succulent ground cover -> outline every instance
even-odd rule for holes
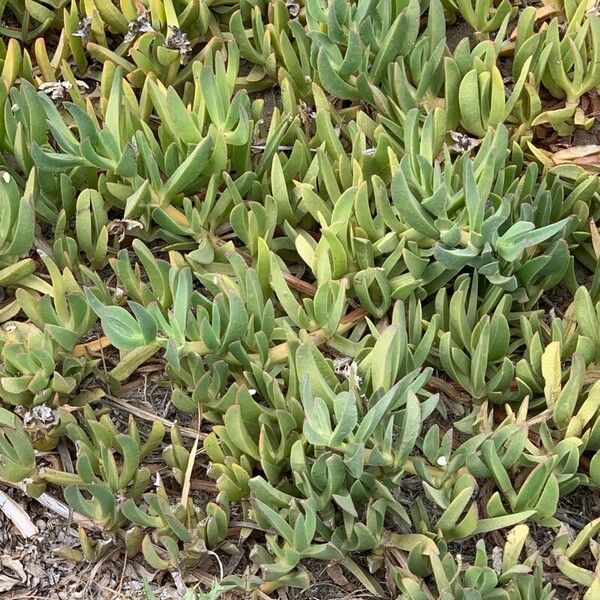
[[[0,556],[0,592],[8,599],[25,587],[51,596],[62,577],[84,572],[85,587],[59,597],[161,597],[161,583],[188,599],[382,597],[410,600],[600,598],[600,230],[600,126],[600,10],[592,0],[512,3],[508,0],[0,0]],[[122,567],[121,580],[103,577],[102,565],[114,561]],[[54,558],[51,567],[34,569],[27,552]]]

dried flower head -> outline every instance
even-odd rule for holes
[[[314,135],[316,128],[316,111],[314,107],[308,104],[304,101],[300,100],[298,104],[298,112],[303,126],[306,133],[310,136]]]
[[[125,35],[124,40],[125,42],[129,42],[133,40],[140,34],[148,32],[153,32],[154,30],[151,24],[148,11],[144,11],[139,14],[137,18],[128,24],[128,31]]]
[[[66,80],[61,82],[47,82],[43,83],[39,86],[39,90],[49,95],[51,99],[57,101],[61,101],[65,99],[68,91],[72,88],[72,84]]]
[[[294,0],[286,0],[285,5],[288,11],[290,18],[294,19],[298,17],[300,12],[300,4]]]
[[[300,116],[303,122],[308,120],[313,121],[316,119],[316,111],[314,107],[309,105],[304,101],[300,99],[298,106]]]
[[[586,17],[595,16],[600,16],[600,2],[596,2],[586,12],[585,15]]]
[[[50,96],[52,100],[60,102],[66,99],[68,91],[72,88],[72,84],[68,81],[56,82],[47,82],[43,83],[39,86],[39,90]],[[85,82],[80,80],[76,80],[77,85],[81,91],[89,90],[89,85]]]
[[[28,410],[22,414],[23,424],[24,428],[30,433],[34,439],[44,437],[47,432],[59,423],[59,416],[57,411],[45,405],[39,405]]]
[[[341,357],[334,359],[333,364],[334,372],[340,375],[346,379],[352,379],[357,385],[361,385],[362,379],[358,373],[358,366],[356,362],[349,357]]]
[[[84,16],[80,18],[78,25],[76,29],[73,33],[73,37],[79,37],[83,39],[87,39],[91,30],[92,18],[90,17]]]
[[[333,366],[335,374],[345,375],[349,368],[352,361],[351,357],[341,357],[339,358],[335,358],[333,362]]]
[[[108,223],[107,228],[110,235],[118,236],[119,241],[123,241],[123,240],[128,232],[134,229],[143,229],[142,223],[138,221],[129,219],[114,219]]]
[[[182,32],[180,28],[176,26],[171,26],[171,32],[165,41],[168,48],[180,50],[180,62],[183,66],[191,60],[192,48],[186,33]]]
[[[464,153],[474,148],[479,145],[480,141],[460,132],[455,131],[451,131],[450,134],[455,143],[450,148],[460,153]]]

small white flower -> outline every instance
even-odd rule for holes
[[[250,388],[249,390],[248,388],[248,393],[252,396],[254,396],[257,392],[257,390],[252,388]]]
[[[440,466],[446,466],[448,463],[448,458],[442,455],[443,456],[438,457],[436,463]]]
[[[8,172],[3,172],[2,174],[2,178],[5,183],[10,183],[10,176]]]

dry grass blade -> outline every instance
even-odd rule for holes
[[[180,502],[183,507],[187,505],[190,489],[191,480],[194,468],[200,437],[200,428],[202,420],[200,411],[199,409],[198,420],[198,430],[190,453],[182,487],[181,498]]]
[[[106,402],[139,418],[146,421],[153,422],[157,421],[161,423],[170,430],[175,424],[175,423],[163,417],[161,417],[151,412],[135,406],[124,400],[116,398],[115,396],[105,396]],[[184,427],[180,426],[181,435],[190,439],[205,439],[205,434],[195,431],[188,427]]]

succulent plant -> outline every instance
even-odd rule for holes
[[[543,585],[541,579],[542,565],[534,554],[521,562],[519,557],[523,551],[529,531],[527,526],[519,525],[508,533],[506,543],[499,556],[490,567],[490,560],[483,540],[478,540],[475,559],[472,564],[464,564],[461,559],[448,552],[442,555],[432,554],[430,559],[434,582],[432,587],[427,586],[417,577],[411,573],[405,575],[398,571],[397,575],[402,598],[409,600],[419,600],[426,597],[434,591],[440,594],[439,598],[465,598],[475,594],[482,598],[549,599],[553,597],[553,592],[550,588],[550,584]]]
[[[61,495],[80,518],[80,547],[68,550],[74,558],[95,562],[123,544],[131,558],[190,583],[215,553],[249,552],[251,578],[225,578],[205,595],[215,598],[231,585],[260,596],[281,586],[308,587],[314,559],[339,564],[376,597],[384,572],[389,594],[404,598],[484,598],[549,599],[557,593],[556,572],[581,596],[597,593],[597,524],[584,513],[582,527],[569,538],[559,500],[600,484],[599,384],[600,310],[598,144],[574,145],[598,113],[600,18],[592,2],[572,0],[527,7],[504,0],[315,0],[295,1],[3,0],[0,12],[0,478],[39,498],[43,492]],[[152,415],[124,394],[150,381],[170,400],[166,413]],[[560,528],[554,547],[533,549],[539,530]],[[462,552],[461,545],[475,545],[474,557]]]
[[[5,333],[0,341],[2,360],[2,367],[0,379],[0,396],[6,404],[21,406],[35,406],[40,404],[57,405],[63,403],[70,397],[70,402],[77,403],[76,389],[78,385],[93,369],[94,363],[88,359],[67,355],[61,358],[61,352],[51,337],[30,324],[10,323],[5,326]]]

